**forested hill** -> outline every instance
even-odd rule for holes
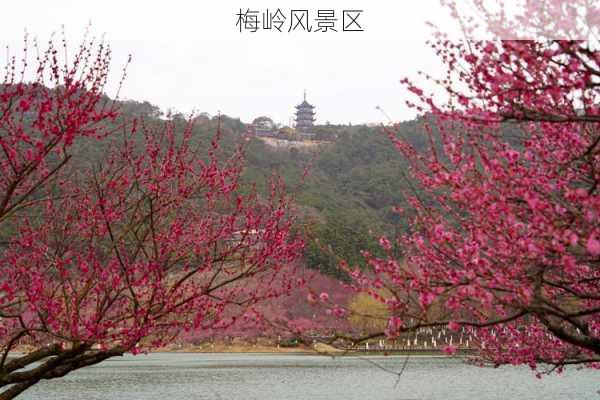
[[[353,264],[362,262],[361,250],[378,251],[376,236],[384,232],[389,233],[400,226],[391,208],[403,203],[402,188],[407,184],[402,177],[406,166],[380,127],[353,126],[329,126],[323,129],[333,130],[338,137],[334,143],[309,152],[296,149],[274,149],[258,139],[252,139],[247,143],[246,154],[247,166],[244,172],[245,181],[256,183],[259,190],[265,190],[265,184],[274,172],[283,177],[289,192],[293,192],[307,230],[314,240],[310,240],[306,250],[306,261],[309,266],[331,274],[336,274],[337,261],[333,253]],[[160,123],[161,114],[158,108],[146,102],[142,103],[127,101],[122,104],[121,111],[125,116],[143,116],[145,123]],[[221,116],[222,145],[226,148],[232,148],[240,139],[245,131],[245,125],[238,119]],[[202,113],[196,118],[194,137],[207,143],[216,132],[219,119]],[[410,136],[423,146],[425,142],[421,121],[414,120],[399,124],[401,134]],[[84,144],[78,153],[87,159],[101,161],[102,149],[106,144],[91,141]],[[186,119],[181,115],[172,116],[183,127]],[[308,165],[309,174],[305,179],[300,180]]]
[[[403,204],[403,194],[406,183],[403,177],[406,168],[400,156],[381,127],[364,126],[336,126],[338,138],[334,144],[320,148],[317,152],[303,152],[296,149],[274,150],[259,140],[254,140],[249,143],[247,179],[259,180],[272,170],[278,171],[291,189],[297,190],[297,202],[303,207],[303,214],[310,224],[311,231],[322,246],[311,240],[308,246],[306,255],[308,264],[329,273],[335,273],[337,264],[335,257],[320,248],[332,247],[332,253],[342,257],[351,263],[358,263],[362,261],[360,250],[369,250],[375,253],[379,250],[376,239],[381,232],[389,233],[400,226],[392,207]],[[417,143],[424,144],[421,121],[411,121],[400,124],[401,133],[415,138]],[[309,175],[301,185],[297,183],[305,165],[309,165]]]

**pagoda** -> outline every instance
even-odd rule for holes
[[[313,132],[315,117],[314,106],[310,104],[306,101],[306,89],[304,92],[304,98],[302,103],[296,106],[295,120],[296,124],[296,131],[300,137],[308,139],[314,137],[314,132]]]

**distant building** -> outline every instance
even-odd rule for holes
[[[295,128],[299,138],[306,139],[311,139],[315,137],[314,129],[315,115],[314,106],[310,104],[306,101],[306,91],[304,91],[304,98],[302,103],[296,106],[295,120],[296,124]]]
[[[256,135],[261,136],[273,136],[276,132],[276,126],[274,122],[270,117],[262,116],[255,119],[252,123],[252,130]]]
[[[306,90],[304,94],[303,102],[296,106],[295,119],[295,129],[288,127],[279,128],[270,117],[262,116],[254,119],[252,123],[248,125],[246,132],[252,136],[276,138],[289,141],[295,141],[314,140],[317,134],[314,123],[315,121],[315,107],[307,102],[306,97]]]

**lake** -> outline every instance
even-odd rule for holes
[[[385,370],[400,371],[405,361],[405,356],[340,357],[336,358],[314,355],[156,353],[151,355],[129,356],[109,360],[96,366],[77,371],[61,379],[43,382],[23,394],[21,399],[36,400],[156,400],[210,399],[215,400],[298,400],[302,399],[353,400],[410,400],[423,399],[434,400],[475,399],[479,400],[574,399],[580,400],[591,399],[600,400],[600,375],[599,371],[570,369],[562,375],[536,379],[528,368],[505,367],[496,369],[470,366],[457,359],[414,356],[410,358],[400,379]]]

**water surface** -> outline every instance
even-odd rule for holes
[[[331,358],[315,355],[210,354],[186,353],[157,353],[148,355],[122,357],[106,361],[101,364],[74,372],[61,379],[43,382],[23,394],[22,398],[29,400],[72,400],[76,399],[95,400],[182,400],[192,399],[231,400],[318,400],[414,400],[419,399],[438,400],[524,400],[589,399],[600,400],[600,372],[588,370],[577,371],[573,369],[562,375],[536,379],[528,368],[503,367],[498,369],[472,367],[455,358],[411,357],[400,379],[385,370],[400,371],[406,358],[402,356],[386,357],[367,357],[379,366],[358,357]]]

